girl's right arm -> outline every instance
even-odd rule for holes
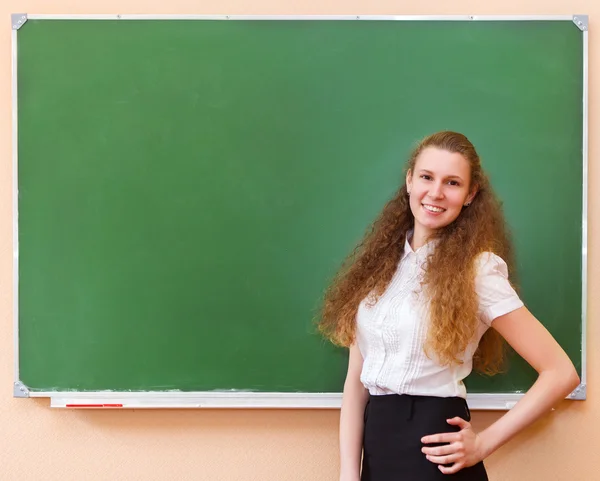
[[[369,395],[360,380],[363,362],[363,358],[356,343],[350,347],[348,367],[343,393],[340,421],[339,441],[340,445],[340,481],[359,481],[363,442],[364,418],[364,411]]]

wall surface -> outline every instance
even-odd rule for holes
[[[594,460],[600,447],[600,354],[591,347],[600,342],[600,297],[591,294],[600,290],[600,141],[597,136],[600,101],[598,85],[600,75],[600,3],[592,0],[492,0],[485,2],[470,0],[424,0],[420,2],[336,0],[262,0],[208,1],[174,0],[167,2],[145,2],[138,0],[56,0],[52,2],[4,0],[0,8],[4,26],[0,31],[0,480],[9,481],[25,479],[63,480],[131,480],[324,481],[336,481],[338,473],[337,441],[338,411],[282,410],[249,411],[245,410],[97,411],[51,410],[47,399],[12,399],[13,367],[12,192],[11,128],[11,44],[10,13],[21,12],[43,14],[141,13],[212,14],[328,14],[433,15],[450,14],[559,15],[586,14],[590,15],[589,56],[589,109],[590,131],[589,153],[588,328],[588,399],[583,402],[564,402],[558,409],[498,451],[487,460],[491,481],[586,481],[600,479]],[[473,421],[476,429],[483,429],[501,415],[495,412],[474,412]]]

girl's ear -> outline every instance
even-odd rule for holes
[[[478,186],[475,186],[472,191],[467,197],[465,201],[465,206],[466,206],[470,205],[478,193]]]
[[[406,188],[409,194],[412,188],[412,171],[409,169],[406,174]]]

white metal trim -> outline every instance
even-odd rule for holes
[[[19,382],[19,324],[18,320],[19,306],[19,273],[18,269],[19,263],[18,234],[18,115],[17,74],[17,30],[12,30],[11,35],[11,66],[12,130],[12,187],[13,243],[13,323],[14,373],[14,383]]]
[[[573,15],[446,15],[316,15],[206,15],[184,14],[88,14],[83,15],[75,14],[28,14],[28,19],[67,20],[161,20],[165,19],[172,20],[375,20],[398,21],[467,21],[471,20],[480,21],[562,21],[567,20],[572,21]]]
[[[587,250],[588,240],[588,141],[589,137],[588,132],[588,29],[582,31],[583,37],[583,114],[583,132],[582,145],[583,167],[582,206],[582,320],[582,329],[581,352],[582,359],[581,376],[581,383],[587,386],[587,321],[588,277],[587,272],[588,268],[587,264],[588,260]]]
[[[266,409],[273,408],[280,409],[287,408],[291,409],[304,408],[331,409],[341,407],[341,393],[261,393],[239,392],[226,392],[121,392],[55,393],[51,395],[51,407],[106,407],[139,408],[261,408]]]
[[[342,398],[342,393],[276,393],[220,392],[112,392],[80,392],[30,393],[30,397],[51,397],[51,408],[101,408],[146,409],[169,408],[177,409],[184,408],[225,408],[280,409],[340,409]],[[525,395],[521,393],[491,394],[469,394],[467,400],[471,410],[509,410]]]

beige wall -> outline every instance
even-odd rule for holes
[[[0,10],[0,187],[0,481],[29,479],[60,480],[189,480],[332,481],[337,477],[337,411],[214,411],[72,411],[50,410],[48,400],[12,398],[13,364],[12,204],[10,54],[9,14],[15,12],[40,13],[110,13],[287,14],[582,14],[590,15],[590,72],[589,243],[588,400],[584,402],[565,402],[553,413],[490,457],[487,462],[492,481],[543,480],[600,480],[596,459],[600,448],[600,358],[593,346],[600,343],[600,296],[591,297],[600,287],[600,142],[597,136],[600,101],[598,85],[600,73],[600,3],[596,0],[491,0],[487,2],[463,0],[425,0],[410,2],[387,0],[278,0],[239,0],[231,2],[178,0],[147,2],[139,0],[81,0],[29,1],[3,0]],[[475,412],[474,423],[479,430],[497,419],[499,413]]]

